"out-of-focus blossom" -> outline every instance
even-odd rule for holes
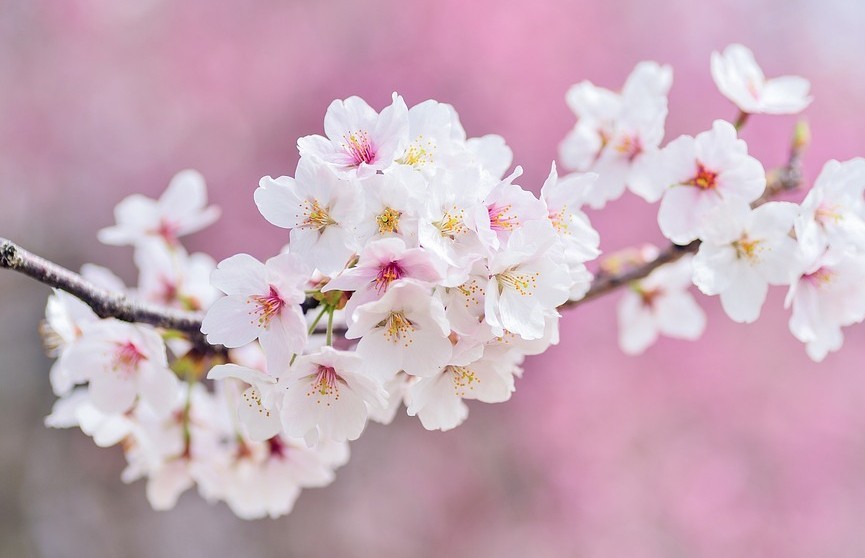
[[[598,179],[586,187],[583,202],[596,209],[604,207],[607,202],[619,198],[627,188],[653,202],[653,190],[644,183],[648,179],[647,166],[662,141],[667,113],[667,94],[672,83],[672,68],[652,62],[642,62],[635,67],[619,94],[585,81],[572,86],[566,96],[567,103],[577,118],[577,123],[559,146],[562,165],[571,170],[597,172]]]
[[[690,340],[698,339],[705,328],[706,322],[705,314],[688,291],[691,281],[692,270],[690,258],[683,258],[677,262],[660,267],[643,280],[633,283],[628,291],[624,293],[618,305],[619,343],[621,349],[628,354],[640,354],[656,341],[659,335]]]
[[[812,99],[809,95],[810,83],[807,79],[796,76],[784,76],[770,79],[766,79],[751,50],[740,44],[731,44],[721,53],[713,52],[711,58],[711,73],[718,90],[742,111],[749,114],[794,114],[802,111],[810,104]]]
[[[745,203],[732,203],[721,207],[706,216],[707,222],[701,234],[702,242],[693,262],[693,283],[706,295],[720,295],[722,306],[729,317],[736,322],[750,323],[758,318],[770,285],[788,285],[793,281],[798,255],[796,242],[790,235],[799,208],[795,204],[783,202],[770,202],[752,210]]]
[[[115,208],[116,225],[99,231],[99,240],[105,244],[116,245],[136,245],[154,238],[160,239],[170,246],[176,245],[179,237],[198,231],[210,225],[219,218],[220,212],[216,206],[207,206],[207,196],[204,178],[195,170],[185,170],[174,176],[166,190],[157,201],[137,194],[128,197]]]

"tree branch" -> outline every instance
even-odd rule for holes
[[[200,328],[203,314],[164,307],[131,298],[124,294],[108,291],[86,280],[82,276],[32,253],[5,238],[0,238],[0,268],[7,268],[21,273],[49,286],[63,290],[77,297],[85,303],[101,318],[112,317],[123,321],[149,324],[158,327],[179,331],[194,337],[201,337]]]
[[[201,352],[222,352],[225,348],[209,345],[200,330],[204,313],[179,310],[133,299],[121,293],[116,293],[103,289],[88,281],[78,274],[25,250],[7,239],[0,238],[0,267],[17,271],[47,285],[68,292],[83,301],[101,318],[112,317],[123,321],[149,324],[153,326],[181,332],[187,335]],[[571,308],[595,299],[630,283],[646,277],[659,267],[676,261],[685,255],[695,253],[701,242],[697,240],[683,246],[672,244],[660,251],[656,257],[649,261],[620,273],[599,272],[583,299],[565,302],[559,309]],[[801,156],[808,142],[807,127],[801,122],[796,128],[787,164],[769,177],[766,190],[762,196],[752,204],[755,208],[781,193],[795,189],[802,183]],[[305,313],[320,303],[309,296],[301,306]]]

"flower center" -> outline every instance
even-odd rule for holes
[[[351,158],[354,166],[358,166],[363,163],[370,164],[375,160],[376,153],[367,132],[363,130],[360,130],[343,136],[344,141],[341,146],[348,154]]]
[[[270,456],[280,459],[285,458],[288,450],[288,446],[282,441],[279,435],[277,435],[267,440],[268,449]]]
[[[175,245],[179,242],[177,238],[180,228],[177,224],[169,221],[164,218],[161,218],[159,224],[155,229],[151,230],[151,233],[161,237],[169,245]]]
[[[443,215],[441,220],[433,223],[439,230],[442,236],[452,239],[466,232],[466,228],[464,224],[464,211],[461,209],[457,209],[455,205],[451,210],[446,211]]]
[[[430,141],[424,142],[423,136],[419,135],[416,140],[412,143],[401,158],[396,161],[399,163],[409,165],[416,167],[421,167],[433,162],[433,152],[435,148],[434,144]]]
[[[616,145],[615,149],[626,158],[629,162],[633,162],[643,151],[642,143],[638,135],[631,136],[627,135]]]
[[[393,312],[383,321],[379,325],[385,328],[385,339],[396,344],[402,342],[406,348],[413,342],[411,335],[415,330],[414,324],[401,312]]]
[[[339,400],[339,384],[342,380],[333,367],[319,365],[318,369],[310,386],[310,390],[307,394],[308,397],[316,396],[318,405],[322,402],[322,398],[326,398],[326,405],[331,406],[331,398],[335,401]]]
[[[301,228],[305,227],[320,230],[326,227],[337,223],[329,214],[326,208],[322,207],[316,198],[311,200],[305,200],[303,204],[303,216],[305,220],[301,226]]]
[[[737,258],[744,258],[753,263],[759,262],[759,254],[765,247],[761,246],[763,241],[761,240],[750,239],[745,233],[739,240],[732,243],[737,253]]]
[[[509,231],[519,224],[517,217],[511,213],[512,205],[498,206],[494,204],[494,205],[488,207],[489,218],[491,228],[496,231]]]
[[[405,272],[397,262],[390,262],[378,268],[380,269],[375,279],[375,285],[376,291],[380,294],[386,291],[390,284],[392,282],[401,278],[405,275]]]
[[[661,288],[645,289],[635,283],[632,287],[633,291],[639,296],[643,306],[649,308],[654,308],[656,300],[665,292]]]
[[[514,290],[522,296],[532,296],[537,286],[537,280],[540,274],[539,272],[529,273],[519,273],[514,269],[510,269],[496,276],[500,291],[501,292],[508,288]]]
[[[382,234],[399,232],[399,220],[402,213],[389,207],[386,207],[383,212],[376,217],[376,223],[378,224],[379,232]]]
[[[148,358],[130,341],[123,343],[118,343],[114,353],[113,364],[113,370],[127,376],[134,374],[137,370],[139,364]]]
[[[836,204],[832,204],[824,203],[819,206],[815,213],[815,220],[819,223],[824,226],[830,223],[839,224],[844,218],[844,216],[840,206]]]
[[[548,216],[551,223],[556,231],[561,234],[569,234],[569,216],[567,206],[563,206],[559,211],[551,211]]]
[[[711,190],[717,188],[717,179],[718,173],[707,169],[703,164],[698,162],[697,165],[697,171],[694,177],[683,183],[686,185],[694,186],[702,190]]]
[[[259,326],[264,328],[268,327],[272,319],[279,314],[285,305],[285,301],[281,298],[275,287],[271,285],[267,295],[256,295],[249,297],[248,302],[252,302],[256,305],[249,315],[257,316]]]
[[[835,276],[835,272],[831,269],[824,267],[822,267],[811,273],[803,275],[802,279],[817,288],[822,288],[828,286],[833,280]]]
[[[451,377],[455,393],[459,397],[465,397],[467,393],[473,390],[476,384],[480,383],[480,380],[474,372],[468,368],[461,366],[447,366],[448,370],[451,374]]]

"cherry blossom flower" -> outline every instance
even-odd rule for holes
[[[438,167],[453,164],[458,157],[464,158],[468,152],[465,146],[466,136],[455,111],[451,105],[428,99],[408,109],[409,134],[409,142],[401,156],[395,162],[423,171],[433,171]]]
[[[201,253],[189,254],[179,245],[170,250],[163,242],[143,242],[133,256],[139,271],[138,294],[147,300],[163,305],[196,311],[206,309],[218,298],[219,293],[210,283],[210,277],[217,264],[209,255]]]
[[[806,344],[806,351],[810,358],[818,362],[823,360],[828,353],[840,350],[844,339],[842,327],[862,322],[865,316],[865,256],[830,250],[804,265],[795,282],[791,284],[785,303],[785,307],[792,307],[792,314],[789,323],[790,330],[797,339]]]
[[[386,406],[387,394],[380,381],[365,371],[363,359],[354,352],[339,351],[326,346],[317,353],[301,357],[290,369],[284,379],[285,399],[281,414],[284,430],[290,436],[303,437],[309,445],[314,445],[319,440],[341,441],[354,440],[360,436],[369,415],[369,408],[382,409]]]
[[[769,202],[753,210],[746,204],[728,204],[707,215],[707,224],[701,235],[702,241],[698,252],[693,259],[693,282],[706,295],[719,295],[725,312],[733,321],[748,323],[755,321],[759,316],[769,285],[789,285],[793,279],[794,267],[798,258],[797,243],[790,235],[799,208],[795,204],[783,202]]]
[[[568,104],[577,117],[577,124],[560,145],[560,158],[566,168],[579,171],[595,171],[599,178],[587,186],[583,201],[596,209],[604,207],[607,202],[622,196],[627,186],[635,193],[652,201],[652,190],[644,184],[652,155],[657,151],[664,134],[664,125],[667,114],[667,96],[672,80],[672,71],[669,66],[661,66],[653,62],[643,62],[637,65],[627,80],[620,95],[586,81],[572,86],[566,97]]]
[[[470,341],[457,344],[450,362],[435,375],[418,379],[410,385],[406,396],[407,412],[410,416],[418,416],[424,427],[429,430],[449,430],[459,425],[466,419],[468,412],[464,399],[475,399],[488,403],[496,403],[508,400],[514,389],[514,377],[513,368],[507,359],[499,358],[495,349],[491,349],[485,352],[482,345],[474,345]]]
[[[691,340],[699,338],[705,328],[706,322],[705,314],[688,291],[691,281],[691,259],[683,258],[677,262],[660,267],[644,279],[632,284],[630,290],[625,292],[618,304],[619,342],[620,347],[626,354],[640,354],[655,342],[660,334],[676,338]]]
[[[467,168],[449,172],[440,172],[431,180],[427,202],[419,221],[419,243],[427,250],[441,260],[445,277],[443,283],[448,286],[458,285],[464,282],[474,262],[486,256],[487,252],[480,238],[475,217],[486,210],[478,193],[485,190],[484,183],[493,185],[492,179],[474,168]],[[467,184],[475,186],[468,189]]]
[[[599,255],[600,236],[592,226],[586,214],[580,209],[587,189],[598,177],[593,173],[576,173],[560,178],[553,161],[550,172],[541,189],[541,199],[546,206],[548,219],[552,224],[558,238],[558,243],[565,261],[582,263],[593,260]]]
[[[511,235],[506,249],[493,255],[489,262],[490,277],[485,292],[485,319],[498,336],[506,329],[526,339],[536,339],[543,336],[546,315],[557,315],[556,308],[567,300],[571,284],[570,276],[566,267],[555,262],[547,253],[556,238],[552,225],[545,220],[528,222]]]
[[[801,205],[801,214],[795,225],[797,238],[804,251],[810,259],[818,257],[830,247],[835,250],[848,250],[859,253],[865,252],[865,200],[862,195],[865,188],[865,159],[857,158],[842,163],[834,160],[827,162]]]
[[[258,339],[265,351],[269,370],[280,370],[287,365],[292,355],[303,351],[307,338],[307,325],[300,305],[305,299],[304,287],[308,276],[308,269],[294,254],[286,253],[269,259],[263,264],[248,254],[239,254],[222,261],[212,275],[212,285],[228,295],[217,300],[209,309],[203,320],[201,329],[210,343],[224,345],[230,348],[240,347]]]
[[[711,130],[699,134],[695,137],[681,136],[666,146],[659,156],[655,185],[663,194],[658,215],[658,221],[662,234],[677,244],[684,245],[698,238],[699,230],[709,211],[729,201],[751,203],[765,191],[766,179],[763,167],[758,160],[748,155],[746,142],[737,138],[736,131],[732,124],[716,119]]]
[[[283,176],[275,179],[268,176],[261,179],[259,188],[255,192],[254,198],[260,212],[269,222],[279,227],[290,229],[289,244],[291,251],[326,275],[333,275],[343,269],[356,248],[354,228],[361,216],[361,197],[356,183],[351,180],[342,180],[326,166],[302,159],[297,166],[295,178]]]
[[[99,240],[105,244],[116,245],[137,245],[148,239],[157,238],[172,246],[177,245],[177,239],[181,236],[196,232],[210,225],[219,218],[220,212],[216,206],[207,206],[207,196],[204,178],[196,170],[185,170],[174,176],[166,190],[157,201],[140,195],[129,196],[114,208],[117,225],[103,229],[99,233]]]
[[[742,112],[750,114],[793,114],[803,111],[812,101],[809,95],[810,84],[808,80],[797,76],[786,76],[770,79],[766,79],[753,54],[748,48],[740,44],[731,44],[721,53],[713,52],[711,58],[711,73],[716,85],[724,96],[734,103]]]
[[[513,231],[519,228],[528,221],[544,219],[547,214],[543,203],[535,197],[533,193],[512,182],[522,174],[522,167],[517,167],[513,173],[495,185],[491,189],[485,196],[482,204],[477,206],[473,221],[475,222],[480,237],[485,246],[494,251],[499,249],[501,243],[505,243]]]
[[[345,270],[330,281],[322,288],[322,292],[328,292],[332,290],[354,291],[346,307],[347,314],[351,316],[356,308],[362,304],[381,298],[393,283],[408,278],[431,285],[441,279],[441,275],[428,253],[421,248],[407,248],[401,238],[386,238],[368,244],[360,254],[356,266]]]
[[[472,156],[472,163],[477,164],[494,179],[501,179],[513,163],[513,152],[500,135],[490,134],[476,138],[470,138],[466,140],[466,147]]]
[[[418,246],[418,218],[423,206],[423,198],[426,194],[427,180],[420,174],[405,166],[397,166],[386,174],[372,176],[364,182],[363,194],[364,198],[363,211],[355,228],[358,246],[364,246],[372,240],[395,237],[402,238],[408,246]]]
[[[392,104],[378,114],[362,99],[355,96],[342,100],[334,100],[327,110],[324,122],[326,138],[319,135],[313,135],[300,138],[297,143],[301,158],[311,157],[325,162],[343,176],[364,178],[389,168],[404,152],[409,142],[409,123],[408,110],[402,98],[394,92]]]
[[[238,419],[244,430],[244,434],[250,439],[256,441],[266,440],[280,433],[282,429],[279,415],[284,395],[283,386],[278,384],[278,378],[261,371],[234,364],[216,365],[207,374],[207,379],[218,380],[223,380],[227,378],[234,378],[242,381],[249,385],[242,393],[238,399],[237,412]]]
[[[392,285],[380,299],[358,307],[346,334],[346,339],[360,339],[356,350],[374,375],[384,382],[401,370],[416,376],[426,376],[436,374],[450,359],[452,352],[451,342],[448,338],[450,331],[442,304],[438,299],[432,296],[430,288],[411,280],[406,279],[399,283]]]
[[[165,412],[170,408],[178,391],[178,381],[174,373],[168,368],[165,346],[159,334],[148,326],[132,324],[113,319],[108,319],[88,324],[81,335],[63,355],[64,364],[75,383],[89,382],[88,392],[94,406],[104,413],[122,413],[128,411],[139,396],[156,411]]]
[[[290,513],[302,488],[326,486],[334,480],[334,470],[347,462],[349,454],[348,444],[333,442],[322,443],[312,448],[306,446],[303,441],[280,435],[263,442],[254,442],[243,440],[229,444],[224,453],[228,458],[212,462],[196,471],[196,479],[205,498],[214,501],[223,500],[237,516],[246,519],[256,519],[266,517],[276,518]]]

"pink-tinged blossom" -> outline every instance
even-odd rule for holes
[[[418,379],[410,385],[406,396],[407,414],[418,417],[426,430],[449,430],[459,425],[467,418],[468,410],[464,400],[473,399],[488,403],[496,403],[508,400],[514,390],[514,369],[509,360],[501,357],[502,351],[492,349],[485,351],[482,345],[474,345],[469,341],[457,344],[450,362],[439,371],[436,375]]]
[[[320,352],[300,357],[287,373],[283,382],[285,397],[281,415],[284,430],[289,436],[303,437],[311,447],[321,439],[338,442],[358,439],[367,421],[370,408],[381,410],[387,405],[387,394],[380,380],[369,374],[365,368],[368,363],[354,352],[340,351],[326,346],[321,348]]]
[[[450,105],[432,100],[426,100],[408,109],[409,133],[409,141],[402,154],[397,158],[396,162],[426,173],[433,173],[438,167],[451,165],[465,159],[467,152],[465,145],[466,137],[454,108]]]
[[[865,200],[862,193],[865,188],[865,159],[857,158],[845,162],[831,161],[827,162],[801,205],[801,214],[795,225],[796,237],[809,260],[818,257],[828,249],[861,253],[865,253]]]
[[[143,242],[133,256],[139,271],[137,294],[144,299],[161,305],[180,308],[186,310],[199,311],[207,308],[218,298],[219,292],[210,284],[210,277],[217,264],[209,255],[201,253],[188,254],[181,245],[170,249],[163,242]]]
[[[696,340],[705,329],[706,321],[705,314],[688,291],[692,274],[691,262],[689,258],[683,258],[677,262],[660,267],[646,278],[632,284],[629,290],[624,293],[618,304],[619,346],[626,353],[635,355],[641,353],[655,342],[660,335],[689,340]]]
[[[213,380],[224,380],[231,377],[249,385],[240,395],[237,404],[237,417],[244,430],[245,435],[251,440],[260,441],[266,440],[280,433],[282,429],[279,415],[284,395],[283,386],[279,384],[277,378],[259,370],[249,368],[235,364],[216,365],[207,373],[207,378]]]
[[[345,270],[330,281],[322,289],[323,293],[333,290],[353,292],[346,307],[346,314],[350,317],[356,308],[362,304],[381,298],[394,283],[406,279],[411,279],[431,285],[441,279],[441,275],[428,252],[420,248],[407,248],[401,238],[386,238],[367,244],[360,254],[357,264],[353,267]]]
[[[385,382],[401,370],[416,376],[429,376],[437,373],[451,357],[452,347],[449,338],[450,330],[442,303],[431,295],[431,287],[410,280],[391,286],[382,298],[358,307],[346,334],[347,339],[360,339],[356,350],[372,373]]]
[[[204,464],[195,471],[201,493],[207,500],[223,500],[237,516],[244,519],[276,518],[290,513],[302,488],[327,486],[334,480],[334,470],[348,462],[349,450],[347,443],[325,442],[310,448],[301,440],[279,435],[262,442],[244,440],[234,441],[225,447],[225,458]]]
[[[792,314],[789,323],[790,330],[797,339],[806,344],[806,351],[810,358],[818,362],[823,360],[827,354],[840,349],[844,339],[842,328],[863,321],[865,314],[865,256],[830,250],[808,263],[798,275],[797,280],[791,284],[785,303],[786,307],[792,307]]]
[[[658,221],[662,234],[677,244],[684,245],[698,238],[700,229],[710,211],[728,202],[751,203],[765,191],[766,179],[762,164],[756,159],[748,155],[746,142],[737,138],[736,130],[731,123],[716,119],[711,130],[699,134],[695,137],[681,136],[666,146],[658,156],[654,185],[663,196],[658,213]]]
[[[557,307],[567,301],[571,283],[570,276],[566,266],[553,260],[548,253],[556,238],[552,225],[546,220],[529,222],[512,234],[505,249],[493,255],[489,261],[489,279],[485,292],[485,320],[498,336],[507,330],[527,339],[537,339],[543,336],[546,316],[557,315]]]
[[[522,174],[522,167],[517,167],[513,173],[493,186],[486,194],[481,205],[476,206],[474,217],[479,236],[486,247],[492,251],[498,250],[502,243],[506,243],[512,232],[520,228],[528,221],[546,219],[547,213],[543,203],[535,197],[533,193],[512,182]]]
[[[652,190],[645,184],[651,159],[657,151],[664,134],[664,126],[667,113],[667,96],[672,80],[672,71],[669,66],[661,66],[653,62],[643,62],[637,65],[627,80],[620,94],[598,87],[587,81],[572,86],[566,97],[567,103],[577,117],[577,124],[561,143],[559,148],[562,164],[569,170],[598,172],[598,179],[587,186],[584,202],[597,209],[622,195],[627,188],[652,202]]]
[[[392,103],[378,114],[362,99],[355,96],[342,100],[334,100],[327,110],[324,121],[325,136],[313,135],[300,138],[297,143],[301,158],[314,158],[327,164],[344,177],[366,178],[391,167],[404,152],[409,142],[409,123],[408,110],[402,97],[394,93]]]
[[[797,205],[785,202],[769,202],[753,210],[746,204],[728,204],[707,215],[707,223],[701,234],[702,242],[698,252],[693,259],[693,283],[706,295],[720,295],[722,306],[729,317],[736,322],[749,323],[758,319],[770,285],[788,285],[793,281],[798,254],[797,242],[789,235],[799,210]]]
[[[229,348],[237,348],[259,339],[267,357],[268,370],[280,370],[287,366],[292,355],[303,351],[307,338],[307,326],[300,305],[305,299],[304,289],[309,269],[293,254],[287,253],[269,259],[265,264],[246,254],[238,254],[220,262],[211,277],[212,285],[228,295],[219,299],[210,307],[202,323],[202,330],[211,344],[222,344]]]
[[[796,76],[784,76],[771,79],[766,79],[753,54],[748,48],[740,44],[731,44],[721,53],[713,52],[711,58],[711,73],[716,85],[722,94],[736,105],[743,113],[756,114],[760,113],[771,114],[794,114],[802,111],[813,101],[809,95],[810,83],[807,79]]]
[[[486,211],[481,195],[496,183],[494,179],[475,168],[467,168],[451,171],[439,171],[431,181],[425,207],[419,221],[419,239],[421,246],[441,261],[444,276],[443,285],[454,286],[464,282],[474,263],[487,255],[487,251],[483,244],[479,235],[476,217],[481,212]]]
[[[166,190],[157,201],[137,194],[128,197],[115,207],[116,226],[103,229],[99,232],[99,240],[105,244],[116,245],[137,245],[146,240],[156,238],[171,246],[175,246],[179,237],[196,232],[210,225],[219,218],[220,212],[216,206],[207,206],[207,196],[204,178],[196,170],[185,170],[174,176]]]
[[[358,184],[352,180],[342,180],[326,166],[303,158],[298,164],[295,178],[284,176],[276,178],[263,177],[254,195],[256,205],[263,216],[271,223],[279,227],[290,229],[289,244],[291,251],[326,275],[332,275],[342,270],[356,250],[355,228],[362,214],[362,199]]]
[[[89,395],[95,407],[106,413],[122,413],[128,411],[139,397],[157,412],[167,412],[175,399],[179,388],[177,377],[168,367],[165,345],[157,332],[148,326],[131,324],[113,319],[107,319],[88,324],[81,335],[63,355],[64,364],[74,383],[89,382]]]
[[[597,231],[592,227],[588,217],[580,208],[587,190],[597,179],[597,175],[593,173],[575,173],[559,178],[555,163],[552,163],[550,172],[541,189],[541,199],[546,207],[546,215],[553,227],[558,238],[557,247],[563,257],[563,261],[581,263],[593,260],[599,256],[600,237]]]
[[[408,167],[399,166],[384,174],[371,177],[363,182],[363,210],[355,229],[358,246],[364,246],[369,242],[376,239],[397,237],[403,239],[407,245],[418,246],[418,218],[423,206],[427,190],[427,180],[420,174]]]

